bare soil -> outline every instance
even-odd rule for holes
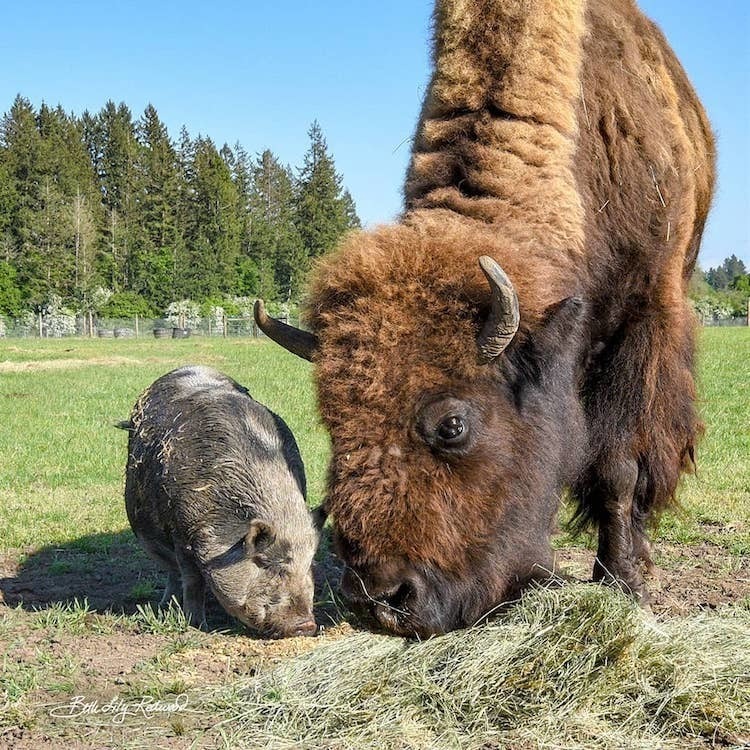
[[[70,749],[123,746],[135,727],[148,747],[148,730],[169,727],[170,737],[169,748],[188,748],[199,732],[210,729],[216,720],[202,713],[189,711],[148,717],[129,717],[119,726],[108,716],[54,717],[54,710],[79,695],[100,705],[112,699],[135,700],[149,694],[167,701],[184,690],[228,684],[238,677],[250,676],[271,663],[293,657],[353,632],[333,597],[340,572],[334,560],[319,566],[316,575],[317,622],[329,625],[319,637],[268,641],[256,639],[231,624],[215,603],[209,607],[209,624],[218,630],[210,633],[156,634],[145,631],[129,617],[112,626],[111,614],[132,614],[139,602],[159,600],[164,577],[128,533],[86,538],[69,547],[13,550],[0,556],[0,623],[8,615],[13,620],[10,642],[0,644],[0,663],[6,668],[48,669],[42,682],[28,698],[34,707],[32,715],[0,722],[0,748],[28,749],[66,746]],[[656,569],[649,582],[653,611],[659,616],[685,615],[707,608],[714,609],[750,597],[750,560],[731,555],[726,549],[708,544],[690,546],[660,544],[655,548]],[[38,612],[57,602],[70,602],[86,598],[92,611],[82,633],[38,626]],[[588,580],[593,563],[593,552],[579,548],[566,548],[556,551],[560,570],[580,580]],[[68,686],[62,693],[48,684],[62,664],[76,664]],[[137,598],[138,585],[153,583],[148,599]]]
[[[707,543],[695,545],[678,545],[661,542],[653,546],[654,568],[646,577],[652,611],[657,615],[670,616],[682,616],[704,609],[717,609],[723,605],[732,604],[750,597],[750,558],[733,555],[724,548]],[[590,580],[594,559],[594,552],[576,547],[556,550],[558,562],[562,570],[580,580]]]

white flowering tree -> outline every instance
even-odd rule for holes
[[[38,319],[36,315],[29,311],[24,311],[17,321],[17,329],[21,332],[23,336],[30,336],[33,332],[38,330]]]
[[[734,314],[732,307],[715,299],[704,297],[691,302],[702,323],[714,320],[724,320],[732,318]]]
[[[43,329],[48,337],[59,338],[70,335],[75,335],[76,331],[76,317],[74,311],[64,306],[63,306],[61,297],[53,294],[41,310]]]
[[[255,301],[255,297],[237,296],[231,298],[231,302],[232,306],[236,312],[232,317],[237,317],[241,319],[238,325],[232,326],[235,333],[247,334],[252,333],[252,329],[254,320],[254,314],[253,310]]]
[[[166,311],[165,320],[169,326],[177,328],[187,328],[194,329],[198,327],[201,321],[199,305],[191,300],[186,299],[170,303]]]
[[[89,308],[95,312],[100,312],[102,309],[111,298],[113,294],[112,290],[108,288],[100,286],[96,286],[91,292],[89,296]]]
[[[209,312],[209,318],[212,331],[221,331],[223,328],[224,320],[226,313],[224,307],[220,305],[212,305]]]

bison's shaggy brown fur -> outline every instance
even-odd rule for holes
[[[714,186],[714,146],[706,115],[659,30],[627,0],[438,0],[435,16],[434,73],[417,130],[405,189],[406,211],[399,224],[352,235],[314,271],[307,316],[320,344],[314,357],[321,411],[334,443],[327,507],[334,517],[342,551],[367,597],[387,599],[401,615],[383,614],[382,622],[395,629],[431,632],[466,623],[531,578],[533,567],[551,565],[548,536],[562,487],[570,486],[580,505],[580,518],[600,524],[599,577],[610,574],[640,592],[639,560],[649,557],[644,522],[671,502],[680,472],[692,457],[699,426],[693,408],[693,318],[684,298]],[[483,254],[496,259],[513,282],[520,302],[521,328],[508,350],[491,365],[481,363],[475,341],[490,306],[490,290],[476,263]],[[436,450],[420,431],[427,403],[449,396],[461,400],[474,423],[474,442],[459,456]],[[431,619],[424,612],[429,605],[440,611]]]

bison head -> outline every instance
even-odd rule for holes
[[[582,305],[575,299],[525,309],[525,300],[556,293],[547,280],[525,278],[519,286],[520,312],[515,288],[493,257],[492,240],[485,232],[474,243],[465,237],[435,236],[411,224],[352,235],[344,247],[317,267],[307,314],[314,334],[296,330],[266,317],[261,304],[255,311],[260,327],[285,348],[314,362],[320,412],[333,440],[326,510],[333,518],[336,549],[347,565],[341,586],[350,599],[366,606],[386,629],[400,634],[425,636],[473,624],[499,604],[513,597],[528,580],[546,575],[552,567],[549,537],[566,471],[573,465],[581,417],[575,392],[575,342]]]

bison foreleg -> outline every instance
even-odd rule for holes
[[[639,473],[637,462],[631,459],[622,459],[611,464],[600,476],[600,505],[598,509],[599,529],[597,558],[594,565],[593,580],[615,583],[624,587],[642,603],[646,604],[647,594],[639,565],[640,560],[648,557],[648,542],[640,525],[634,522],[634,501]]]

